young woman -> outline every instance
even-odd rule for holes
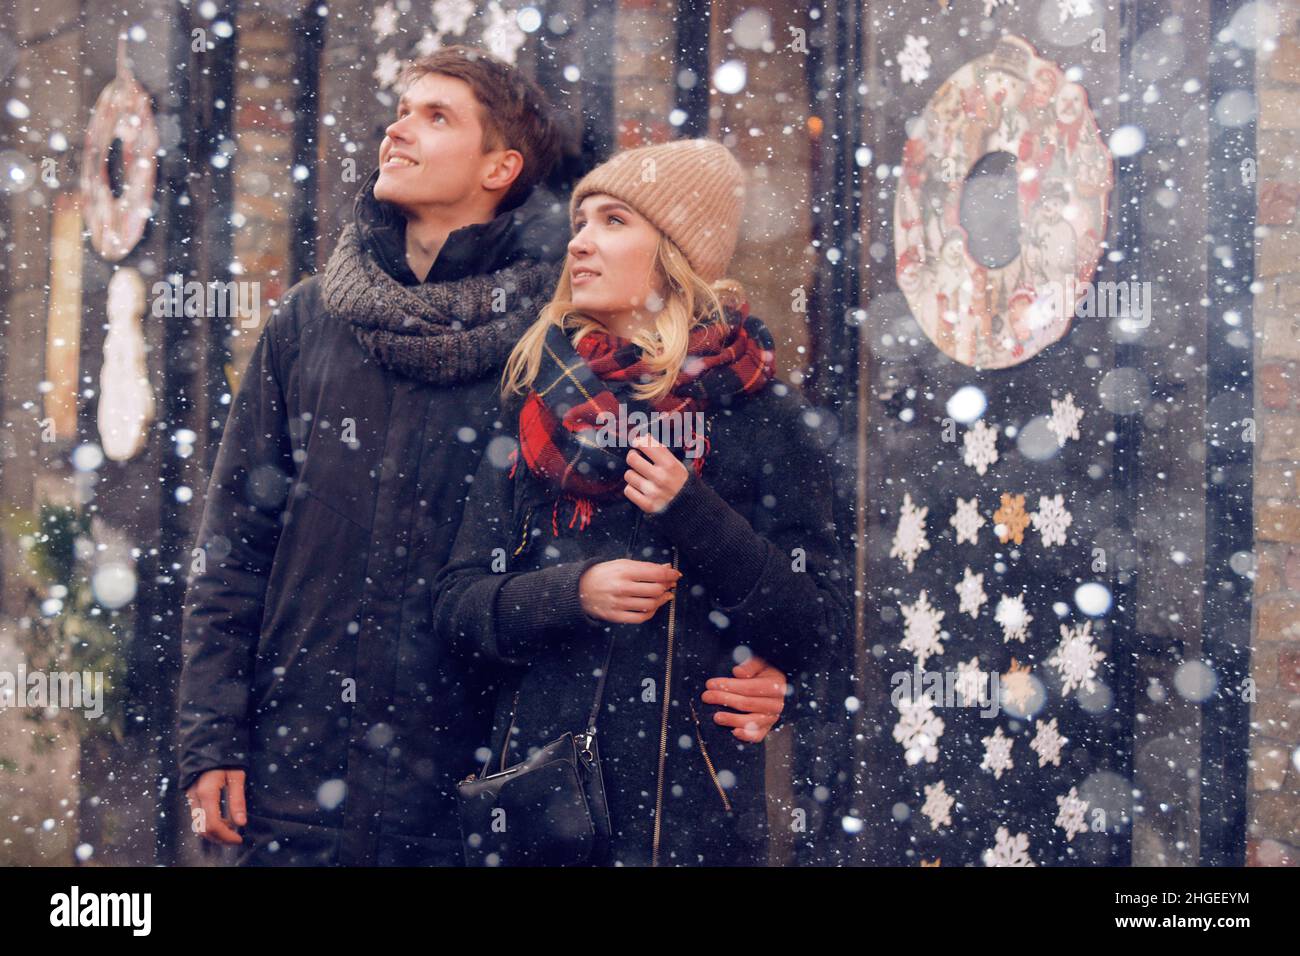
[[[767,862],[764,749],[716,722],[700,696],[706,678],[756,654],[792,675],[818,667],[817,649],[848,626],[847,573],[833,534],[831,472],[816,440],[816,418],[793,390],[775,379],[771,334],[740,303],[735,283],[720,282],[736,246],[743,192],[741,169],[724,146],[692,139],[626,151],[586,175],[570,198],[573,236],[555,296],[514,348],[503,375],[502,427],[476,473],[450,561],[435,582],[435,630],[458,653],[522,666],[516,692],[503,694],[486,769],[491,773],[515,765],[564,733],[583,731],[608,651],[610,658],[597,732],[612,831],[608,865],[753,865]],[[631,437],[619,434],[619,421],[637,423],[637,412],[656,425]]]

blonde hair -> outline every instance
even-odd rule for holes
[[[690,332],[697,326],[723,320],[725,307],[738,308],[745,298],[742,285],[726,278],[710,284],[691,267],[680,247],[660,232],[653,265],[667,290],[662,309],[655,316],[653,327],[637,331],[630,340],[642,349],[643,360],[652,372],[649,381],[634,384],[633,395],[643,401],[651,402],[668,396],[687,357]],[[502,374],[501,395],[527,393],[539,373],[545,337],[551,325],[572,333],[574,345],[592,331],[605,329],[602,324],[574,308],[568,257],[553,297],[511,351]]]

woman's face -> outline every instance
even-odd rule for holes
[[[609,327],[613,323],[623,329],[633,313],[652,314],[662,307],[661,294],[654,266],[659,233],[654,226],[624,203],[606,194],[593,194],[585,197],[576,210],[566,266],[569,272],[574,308]]]

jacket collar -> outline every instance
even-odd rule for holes
[[[424,281],[429,282],[452,281],[497,271],[517,260],[526,258],[544,261],[556,261],[564,256],[567,245],[568,227],[566,207],[548,190],[540,186],[534,188],[524,202],[486,222],[467,225],[450,233]],[[372,189],[380,174],[377,167],[357,194],[354,204],[354,219],[362,246],[388,274],[404,285],[418,285],[419,281],[406,261],[405,240],[405,219],[393,204],[375,199]]]

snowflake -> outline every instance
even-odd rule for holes
[[[1023,543],[1023,533],[1031,520],[1024,510],[1024,495],[1011,495],[1004,492],[1001,496],[1001,505],[993,515],[995,533],[1003,544],[1012,539],[1017,545]]]
[[[1009,671],[1001,676],[1001,696],[1022,713],[1027,712],[1030,704],[1038,694],[1036,681],[1027,665],[1019,665],[1015,658],[1011,658]]]
[[[1028,838],[1026,833],[1018,833],[1012,838],[1006,826],[1000,826],[996,834],[996,844],[994,848],[986,849],[983,855],[983,862],[990,867],[1031,867],[1035,866],[1028,854]]]
[[[491,0],[488,6],[488,22],[483,31],[483,43],[494,56],[512,65],[516,62],[517,51],[523,46],[526,36],[517,23],[517,14],[513,11],[505,11],[496,0]]]
[[[974,656],[967,662],[958,662],[958,674],[954,689],[963,706],[976,704],[982,699],[986,699],[990,686],[991,675],[980,669],[978,656]]]
[[[954,589],[960,597],[960,604],[958,613],[967,612],[973,620],[977,618],[981,606],[988,601],[982,585],[984,574],[973,574],[968,565],[965,569],[963,579]]]
[[[1087,801],[1079,799],[1076,787],[1071,787],[1068,795],[1055,797],[1059,811],[1054,823],[1066,832],[1067,842],[1071,842],[1075,834],[1088,831],[1084,820],[1084,815],[1089,805]]]
[[[1053,718],[1048,722],[1036,721],[1037,734],[1029,745],[1038,755],[1038,764],[1041,768],[1050,762],[1055,766],[1059,766],[1062,745],[1069,740],[1058,733],[1057,718]]]
[[[898,62],[901,68],[901,79],[903,83],[910,82],[918,85],[928,79],[931,62],[931,57],[927,50],[928,38],[915,36],[908,34],[905,38],[905,45],[903,51],[898,54]]]
[[[1002,627],[1004,643],[1008,643],[1012,640],[1025,641],[1028,633],[1028,625],[1035,619],[1027,611],[1024,604],[1025,595],[1023,593],[1013,597],[1005,594],[1000,597],[994,616],[995,621]]]
[[[392,50],[385,50],[379,55],[376,67],[372,74],[383,88],[389,87],[395,82],[403,67],[403,63]]]
[[[423,56],[429,56],[442,47],[441,37],[430,30],[426,27],[423,31],[421,38],[416,45],[416,49],[419,54]]]
[[[997,431],[989,426],[981,420],[976,422],[975,426],[963,435],[964,448],[963,459],[966,465],[974,468],[979,476],[986,473],[988,466],[996,462],[999,457],[996,447]]]
[[[1084,412],[1075,406],[1072,393],[1068,392],[1063,400],[1051,399],[1052,412],[1046,427],[1056,436],[1059,447],[1063,447],[1068,439],[1078,440],[1080,436],[1078,426]]]
[[[984,4],[984,17],[990,17],[994,9],[1000,6],[1009,4],[1012,0],[983,0]]]
[[[1051,498],[1040,496],[1039,510],[1031,514],[1033,525],[1041,534],[1042,542],[1045,547],[1066,543],[1066,530],[1072,523],[1072,517],[1064,505],[1064,498],[1060,493]]]
[[[1004,771],[1009,771],[1014,767],[1010,756],[1013,743],[1013,738],[1006,737],[1001,728],[997,727],[992,735],[981,739],[985,749],[984,757],[980,767],[992,771],[995,779],[999,779]]]
[[[928,697],[922,696],[912,700],[900,698],[897,705],[900,712],[900,719],[893,729],[893,739],[904,747],[906,763],[913,766],[923,760],[932,763],[938,760],[937,743],[945,728],[944,722],[933,710],[933,704]]]
[[[922,589],[916,602],[912,605],[900,604],[905,620],[905,637],[900,643],[900,647],[916,655],[918,668],[924,668],[929,656],[943,654],[942,640],[944,635],[939,626],[946,613],[929,605],[926,589]]]
[[[976,544],[979,530],[986,522],[983,516],[979,514],[977,497],[973,497],[968,501],[958,497],[956,501],[956,511],[950,518],[949,524],[956,530],[956,544],[966,542]]]
[[[889,556],[901,558],[910,574],[913,571],[916,559],[921,551],[930,549],[925,526],[925,520],[929,506],[918,509],[911,500],[910,493],[905,493],[903,505],[900,512],[899,521]]]
[[[469,20],[475,12],[475,3],[470,0],[433,0],[432,9],[436,23],[435,28],[439,34],[451,33],[458,36],[463,35]]]
[[[1068,20],[1091,16],[1094,11],[1091,0],[1058,0],[1059,23],[1064,23]]]
[[[950,812],[955,802],[952,796],[946,793],[944,781],[940,780],[936,785],[925,785],[924,790],[926,798],[921,812],[930,819],[932,830],[937,830],[942,826],[952,826]]]
[[[1091,621],[1085,621],[1082,625],[1072,628],[1062,624],[1060,628],[1062,639],[1053,655],[1047,659],[1047,664],[1056,667],[1063,683],[1062,693],[1067,696],[1071,691],[1081,687],[1091,693],[1095,688],[1096,667],[1107,655],[1095,647],[1091,630]]]
[[[387,2],[375,8],[371,26],[378,40],[395,34],[398,30],[398,12],[392,3]]]

